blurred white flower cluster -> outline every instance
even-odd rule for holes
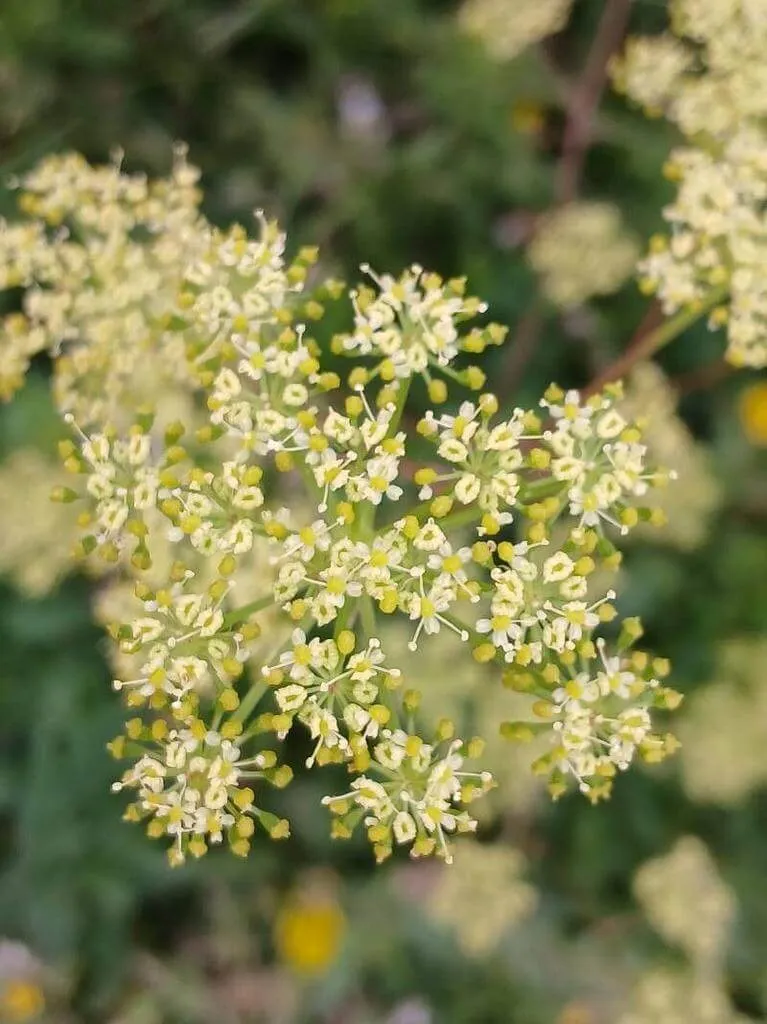
[[[639,980],[629,1000],[629,1006],[619,1019],[619,1024],[687,1024],[692,1021],[716,1024],[745,1024],[746,1019],[734,1011],[724,985],[723,967],[736,910],[734,894],[721,878],[707,847],[697,837],[687,836],[679,839],[669,853],[644,864],[637,873],[634,884],[635,895],[652,927],[666,942],[682,951],[688,960],[685,968],[656,968],[645,973]]]
[[[493,56],[500,60],[511,60],[529,46],[565,27],[573,0],[464,0],[458,15],[461,26],[468,33],[478,38]]]
[[[596,296],[608,295],[618,290],[633,273],[639,253],[639,245],[624,226],[619,208],[609,202],[574,201],[554,210],[542,218],[528,251],[528,257],[533,268],[540,275],[543,292],[552,303],[564,309],[573,308]]]
[[[726,951],[736,907],[733,894],[720,878],[715,863],[705,845],[696,837],[681,838],[669,853],[643,865],[634,879],[634,892],[650,924],[668,943],[681,949],[695,966],[710,973],[719,968]]]
[[[686,791],[693,800],[725,805],[735,804],[767,783],[767,760],[764,755],[767,742],[767,692],[763,669],[767,655],[767,642],[757,639],[731,640],[722,651],[715,679],[692,694],[680,725],[683,755],[680,762]]]
[[[765,284],[767,233],[764,204],[767,193],[767,133],[763,124],[767,106],[767,8],[758,0],[671,0],[671,34],[631,40],[613,69],[616,85],[653,114],[662,114],[678,125],[688,142],[671,154],[666,174],[679,185],[676,198],[663,213],[670,226],[669,236],[654,238],[649,254],[640,265],[643,288],[657,295],[665,312],[710,310],[710,326],[728,325],[727,359],[738,366],[767,366],[767,288]]]
[[[641,420],[644,428],[644,440],[653,456],[659,463],[679,467],[676,483],[659,494],[657,506],[666,516],[665,529],[653,534],[653,538],[684,550],[695,549],[707,539],[713,516],[721,503],[722,489],[714,474],[709,454],[703,444],[697,442],[676,411],[678,399],[668,379],[657,364],[646,362],[636,366],[629,376],[626,389],[625,408],[631,416]]]
[[[767,43],[767,12],[760,0],[670,0],[671,32],[655,37],[640,37],[631,39],[622,58],[614,64],[616,85],[656,116],[662,114],[678,125],[684,134],[691,137],[701,133],[721,138],[731,135],[744,125],[767,114],[767,69],[764,64],[764,50]]]
[[[705,980],[700,980],[689,974],[669,968],[658,968],[643,975],[632,994],[631,1006],[619,1019],[618,1024],[689,1024],[694,1021],[698,1024],[747,1024],[753,1019],[742,1016],[734,1010],[726,993],[719,984]]]
[[[53,588],[71,569],[73,549],[78,536],[76,515],[71,508],[61,509],[49,501],[52,486],[65,483],[68,478],[58,464],[35,449],[28,447],[15,450],[0,465],[0,572],[8,575],[23,592],[33,597],[39,597]]]
[[[479,955],[495,948],[507,931],[530,915],[536,904],[535,889],[524,880],[525,858],[517,849],[499,843],[484,844],[468,840],[459,847],[452,870],[442,871],[428,901],[429,916],[453,930],[461,947],[470,955]]]

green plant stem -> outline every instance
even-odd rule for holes
[[[358,609],[359,599],[353,599],[348,594],[339,610],[334,623],[334,639],[338,638],[341,632],[350,627],[353,623]]]
[[[230,627],[244,620],[253,614],[269,607],[276,603],[273,595],[269,595],[229,611],[224,618],[224,627]]]
[[[388,436],[390,437],[395,435],[399,427],[405,408],[411,385],[411,377],[399,382],[394,413],[389,427]]]
[[[263,679],[258,679],[251,687],[245,695],[240,704],[234,713],[231,720],[235,721],[244,722],[260,701],[267,691],[268,687],[268,683]]]
[[[682,309],[649,333],[639,336],[631,343],[623,354],[585,389],[584,394],[590,395],[601,390],[604,385],[622,377],[638,363],[651,357],[673,341],[698,320],[722,301],[728,295],[729,285],[724,285],[714,289],[694,308]]]
[[[522,486],[520,490],[520,499],[525,503],[534,502],[547,497],[552,496],[565,489],[565,484],[563,481],[554,479],[551,477],[548,476],[531,482]]]
[[[448,529],[455,528],[471,524],[481,517],[481,512],[473,506],[466,508],[462,508],[440,519],[435,519],[435,521],[443,531]]]
[[[364,595],[361,601],[361,615],[363,628],[367,638],[370,639],[375,636],[376,630],[375,621],[376,623],[375,609],[373,602],[369,595]]]

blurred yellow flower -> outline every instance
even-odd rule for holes
[[[592,1009],[588,1004],[579,1001],[566,1004],[557,1020],[557,1024],[596,1024],[596,1018]]]
[[[512,105],[511,116],[511,123],[513,128],[522,135],[537,135],[542,131],[546,124],[545,111],[541,104],[531,100],[521,100]]]
[[[281,907],[276,917],[274,928],[274,942],[279,959],[297,973],[308,975],[320,975],[325,973],[337,958],[346,932],[346,918],[340,906],[327,892],[310,892],[292,895]]]
[[[740,394],[740,419],[745,433],[751,443],[760,446],[767,446],[767,381],[760,381],[745,388]]]
[[[0,1020],[15,1023],[29,1021],[41,1014],[45,1006],[45,1001],[41,988],[34,981],[23,978],[8,980],[0,990]]]

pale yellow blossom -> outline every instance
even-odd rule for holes
[[[580,305],[592,297],[610,294],[618,290],[631,275],[639,253],[638,244],[624,225],[619,208],[609,203],[590,201],[576,201],[545,215],[537,229],[528,253],[531,266],[541,277],[543,292],[553,303],[565,309]]]
[[[459,23],[466,32],[482,41],[492,55],[501,60],[512,59],[529,46],[564,28],[572,5],[572,0],[465,0],[459,11]]]

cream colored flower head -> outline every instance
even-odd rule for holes
[[[619,209],[610,203],[578,201],[554,211],[543,218],[529,249],[529,259],[533,268],[540,276],[544,293],[555,305],[566,309],[580,305],[592,297],[610,294],[618,290],[631,274],[639,254],[638,244],[624,226]]]
[[[690,68],[693,56],[682,43],[670,34],[656,37],[634,37],[628,40],[623,56],[610,64],[615,86],[619,91],[628,95],[651,115],[660,115],[667,106],[682,77]]]
[[[509,929],[527,917],[535,907],[536,893],[533,887],[524,880],[525,860],[519,850],[498,844],[483,844],[467,839],[461,846],[451,869],[442,872],[429,902],[429,911],[432,917],[453,930],[460,945],[468,954],[477,955],[486,953],[495,947]]]
[[[727,994],[716,980],[699,977],[687,972],[664,968],[660,968],[647,972],[640,978],[629,999],[629,1004],[618,1019],[618,1024],[693,1024],[748,1024],[751,1018],[744,1018],[733,1009]]]
[[[73,551],[78,535],[75,512],[70,507],[63,509],[50,501],[50,493],[55,486],[69,480],[57,463],[31,448],[17,449],[0,466],[0,572],[9,575],[20,589],[31,596],[38,597],[50,591],[66,574],[73,565]]]
[[[115,792],[131,791],[126,817],[167,840],[170,864],[204,855],[212,844],[246,857],[253,841],[289,837],[289,823],[264,808],[265,786],[287,786],[293,775],[278,749],[293,729],[304,732],[312,745],[304,766],[347,765],[345,792],[325,794],[333,836],[342,839],[363,828],[378,862],[400,849],[452,863],[454,838],[478,829],[469,805],[495,787],[480,737],[462,738],[462,725],[545,747],[530,767],[556,798],[572,784],[595,802],[609,794],[615,776],[635,760],[659,761],[676,749],[673,734],[655,731],[654,713],[675,708],[682,697],[663,683],[669,662],[631,649],[642,628],[626,619],[613,645],[600,628],[615,617],[614,591],[599,587],[598,562],[615,560],[612,538],[655,520],[647,498],[666,476],[647,462],[641,427],[624,419],[617,384],[587,398],[551,385],[535,410],[502,408],[497,396],[484,391],[485,373],[462,359],[503,343],[507,331],[501,324],[467,325],[488,309],[467,291],[465,278],[446,279],[414,263],[398,275],[362,267],[366,283],[351,289],[311,274],[319,253],[305,245],[292,260],[277,224],[258,214],[255,234],[244,226],[212,227],[198,211],[197,172],[179,154],[171,177],[153,182],[79,157],[48,158],[20,184],[19,208],[28,221],[0,228],[0,286],[22,289],[22,312],[5,321],[9,368],[0,373],[0,397],[20,386],[31,355],[47,348],[56,366],[54,392],[69,435],[58,446],[69,483],[33,499],[34,512],[77,503],[77,558],[134,583],[128,605],[123,584],[102,596],[97,614],[119,619],[106,625],[115,647],[113,686],[129,712],[124,732],[108,746],[122,766]],[[475,682],[451,662],[446,669],[424,659],[423,651],[449,637],[497,682],[518,691],[521,721],[500,722],[497,716],[516,710],[485,699],[487,678]],[[346,381],[322,365],[327,353],[312,333],[326,303],[346,296],[347,332],[333,335],[330,352],[352,362]],[[378,625],[382,616],[397,618],[417,656],[411,683]],[[422,378],[432,405],[417,422],[406,413],[413,378]],[[454,674],[420,714],[419,676]],[[447,404],[452,384],[467,385],[476,397]],[[551,543],[552,524],[569,522],[562,547]],[[596,292],[616,286],[599,261]],[[24,465],[7,480],[11,508]],[[494,539],[514,521],[518,543]],[[15,565],[19,536],[0,550]],[[600,255],[613,274],[618,260],[604,245]],[[46,521],[42,539],[57,538],[61,531]],[[16,514],[23,536],[35,517]]]
[[[767,41],[767,13],[762,0],[673,0],[671,7],[672,33],[630,39],[622,56],[611,64],[616,87],[653,114],[663,113],[689,136],[701,135],[723,139],[743,127],[751,118],[762,118],[767,110],[767,65],[763,59]]]
[[[459,23],[465,31],[481,40],[493,56],[501,60],[511,60],[529,46],[565,27],[573,0],[466,0],[459,12]]]
[[[686,792],[693,800],[726,805],[737,803],[767,783],[767,760],[764,754],[767,743],[767,693],[764,686],[764,666],[767,661],[767,642],[749,639],[730,642],[722,651],[715,680],[692,694],[681,720],[681,771]]]
[[[679,467],[677,478],[659,493],[657,505],[667,519],[663,531],[653,531],[653,539],[687,551],[702,545],[708,536],[713,516],[721,502],[722,490],[714,474],[708,452],[702,444],[697,443],[676,411],[678,398],[668,379],[657,364],[648,362],[636,366],[629,379],[623,405],[624,414],[644,421],[644,441],[653,457],[659,464]]]
[[[698,838],[689,836],[681,838],[668,854],[650,861],[641,867],[634,880],[634,892],[653,928],[668,942],[682,949],[695,966],[711,968],[720,962],[725,953],[736,908],[734,894],[719,876],[717,868],[706,846]]]

